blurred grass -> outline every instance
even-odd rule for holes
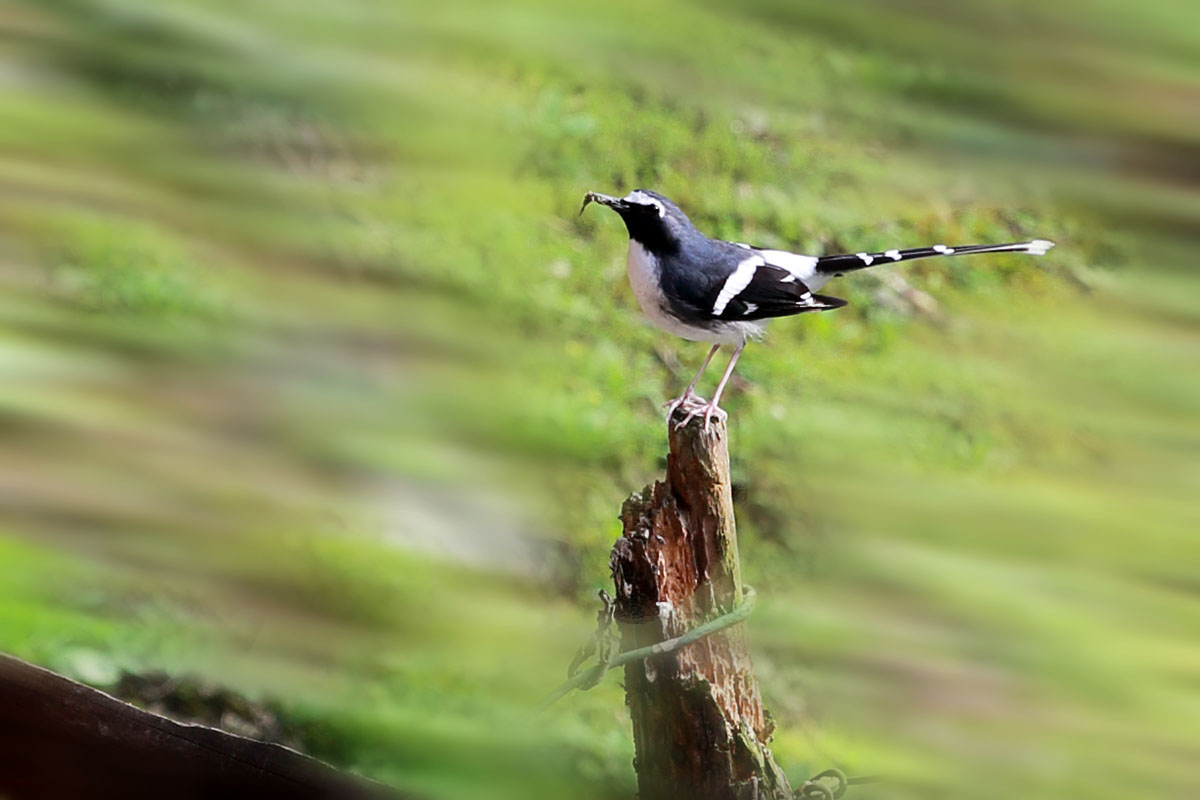
[[[744,360],[729,399],[745,571],[763,599],[751,625],[765,696],[780,726],[774,751],[795,781],[829,764],[892,777],[861,797],[1189,797],[1197,778],[1198,479],[1196,246],[1200,25],[1188,3],[1029,2],[637,3],[274,3],[9,0],[0,7],[0,421],[3,427],[0,648],[103,685],[121,668],[191,670],[254,694],[280,696],[318,756],[433,797],[633,796],[629,725],[616,682],[565,701],[531,725],[526,715],[586,635],[622,498],[658,474],[663,446],[659,407],[703,354],[641,325],[624,281],[621,226],[598,213],[575,216],[582,191],[657,187],[714,235],[814,252],[1044,236],[1061,243],[1046,259],[922,262],[897,272],[940,304],[937,316],[916,314],[878,274],[841,281],[848,310],[780,323]]]

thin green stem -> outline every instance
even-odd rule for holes
[[[536,710],[540,713],[576,688],[596,686],[608,670],[638,660],[673,652],[712,634],[745,620],[753,609],[757,595],[751,586],[744,586],[743,602],[728,613],[715,618],[692,629],[677,637],[644,647],[620,653],[609,662],[598,664],[576,675],[559,686],[540,703]]]

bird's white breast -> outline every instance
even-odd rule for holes
[[[710,329],[693,326],[678,319],[667,310],[667,299],[661,290],[661,267],[657,258],[636,241],[631,239],[627,259],[628,278],[635,297],[645,317],[655,326],[667,332],[688,340],[727,344],[739,344],[747,338],[761,335],[762,325],[748,322],[734,322],[721,324]]]

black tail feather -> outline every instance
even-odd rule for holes
[[[875,266],[909,260],[940,256],[951,256],[987,253],[1015,252],[1042,255],[1055,245],[1048,240],[1036,239],[1026,242],[991,245],[978,245],[956,246],[936,245],[928,247],[868,253],[841,254],[826,256],[819,258],[816,265],[816,272],[827,274],[839,274]]]

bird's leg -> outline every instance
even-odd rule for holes
[[[720,346],[716,344],[710,349],[699,370],[688,385],[683,395],[666,403],[667,410],[666,419],[670,420],[674,412],[681,407],[688,412],[703,405],[703,401],[694,392],[694,388]]]
[[[726,413],[717,406],[724,389],[730,378],[740,355],[745,346],[745,340],[737,346],[723,375],[714,393],[712,400],[707,403],[689,408],[686,415],[682,421],[676,424],[676,428],[682,428],[692,418],[703,414],[705,431],[709,431],[711,420],[714,416],[723,421],[727,418]]]

